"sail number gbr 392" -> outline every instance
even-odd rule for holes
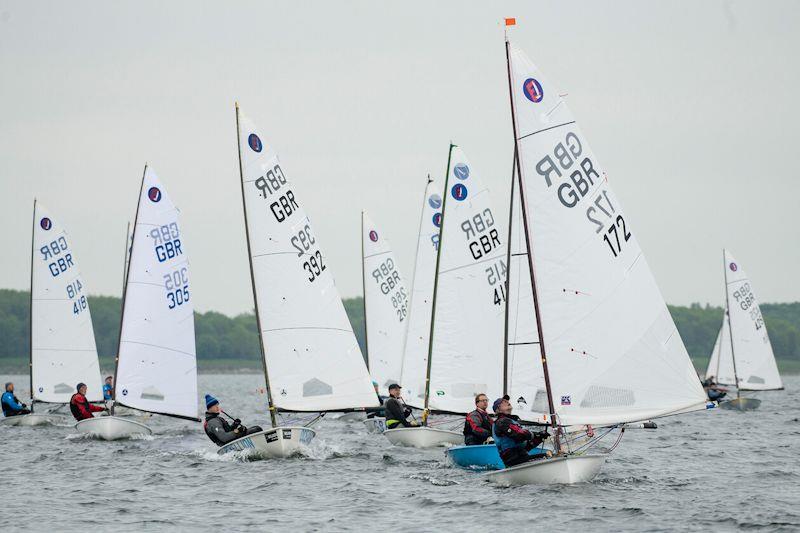
[[[260,177],[253,182],[260,196],[270,204],[268,208],[277,223],[281,224],[287,221],[300,208],[293,192],[289,187],[287,180],[279,164],[276,163]],[[301,262],[300,264],[309,282],[314,282],[326,269],[321,252],[316,245],[316,239],[312,232],[310,225],[306,223],[299,227],[292,228],[290,242]]]

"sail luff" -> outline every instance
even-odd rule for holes
[[[734,379],[737,391],[737,399],[740,398],[741,394],[739,386],[739,380],[736,362],[736,353],[735,351],[733,330],[731,326],[731,313],[727,311],[726,315],[728,323],[730,334],[731,351],[734,375]],[[723,249],[723,265],[725,289],[726,304],[725,309],[728,310],[730,309],[727,268],[727,263],[725,253],[725,249]]]
[[[523,229],[525,237],[534,309],[536,320],[539,347],[550,416],[550,423],[554,430],[554,443],[557,454],[561,450],[559,433],[557,426],[558,422],[554,405],[552,389],[547,361],[541,316],[533,257],[533,249],[531,245],[531,234],[528,219],[527,197],[524,177],[522,171],[519,153],[519,139],[517,127],[517,114],[514,95],[511,69],[510,50],[510,41],[506,38],[505,43],[509,97],[511,112],[517,168],[517,175],[519,186],[520,202],[523,220]]]
[[[502,392],[504,396],[508,394],[508,356],[509,334],[510,291],[512,247],[512,237],[514,205],[514,182],[517,160],[517,150],[515,145],[512,164],[511,183],[509,198],[509,210],[507,240],[506,269],[505,292],[504,327],[503,358],[503,383]]]
[[[34,198],[32,217],[31,234],[31,250],[30,273],[29,315],[29,382],[31,406],[31,412],[33,412],[35,402],[34,397],[33,374],[33,305],[34,283],[34,263],[35,237],[36,231],[35,227],[36,221],[36,206],[37,200]]]
[[[251,286],[254,304],[258,333],[260,352],[265,383],[269,414],[272,427],[277,427],[278,423],[273,398],[272,389],[269,378],[268,366],[263,336],[263,331],[259,309],[252,255],[245,191],[245,181],[242,158],[241,137],[241,131],[238,101],[235,106],[237,137],[237,150],[239,166],[243,213],[248,255],[248,260],[251,282]]]
[[[429,409],[430,385],[432,362],[432,355],[435,325],[436,304],[439,276],[439,270],[445,221],[445,213],[447,202],[447,194],[451,161],[452,152],[454,145],[450,142],[442,200],[442,206],[439,237],[435,270],[432,301],[428,353],[425,383],[424,402],[424,406],[422,418],[423,425],[427,425],[427,417]]]
[[[364,230],[365,226],[364,221],[365,213],[362,209],[361,216],[361,255],[362,259],[361,263],[362,275],[362,311],[364,319],[365,352],[365,359],[368,372],[370,369],[370,352],[369,343],[368,320],[367,306],[366,281],[366,260],[365,251]]]

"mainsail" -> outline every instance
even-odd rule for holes
[[[363,284],[366,334],[369,371],[374,380],[378,383],[382,394],[388,394],[388,386],[400,380],[403,346],[408,318],[408,306],[409,294],[388,240],[366,213],[362,211],[362,234]]]
[[[610,187],[606,176],[557,88],[549,83],[524,53],[510,45],[510,83],[520,165],[527,206],[527,223],[532,245],[544,355],[549,373],[551,396],[560,425],[613,424],[646,419],[705,407],[705,396],[694,369],[636,239],[634,226]]]
[[[730,335],[730,323],[728,319],[726,310],[723,314],[723,320],[710,357],[708,366],[705,374],[705,378],[713,377],[716,384],[723,385],[735,385],[736,381],[733,363],[733,357],[731,340]]]
[[[250,121],[239,115],[240,156],[247,229],[257,313],[264,352],[264,360],[272,405],[283,410],[299,412],[338,410],[379,405],[366,366],[317,235],[302,205],[298,191],[288,179],[275,151]]]
[[[124,293],[121,329],[114,393],[116,403],[140,410],[194,420],[198,418],[197,380],[193,302],[191,298],[189,265],[185,242],[179,222],[179,212],[153,170],[146,166],[140,192]]]
[[[502,393],[502,366],[506,263],[505,230],[500,218],[493,212],[489,190],[485,187],[476,170],[469,162],[460,148],[452,145],[445,189],[446,195],[433,306],[429,362],[429,386],[427,406],[430,410],[460,413],[473,411],[475,394],[482,393],[494,398]]]
[[[732,345],[732,354],[734,361],[734,368],[738,381],[738,390],[765,390],[782,389],[783,386],[763,317],[749,279],[740,265],[729,252],[725,249],[724,258],[726,287]]]
[[[411,405],[419,407],[423,406],[429,342],[432,299],[437,253],[440,234],[442,201],[441,190],[429,176],[425,191],[421,214],[410,302],[408,323],[404,346],[400,384],[402,385],[406,401]]]
[[[103,400],[100,371],[86,287],[77,264],[70,237],[41,203],[34,202],[31,278],[31,396],[34,401],[56,403],[68,403],[79,382],[87,384],[87,400],[95,402]]]

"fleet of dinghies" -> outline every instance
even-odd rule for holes
[[[513,140],[508,219],[500,216],[480,175],[459,146],[451,144],[442,186],[429,177],[424,190],[410,289],[385,233],[362,211],[361,232],[366,358],[361,352],[317,234],[294,185],[265,136],[235,106],[243,217],[270,426],[221,445],[217,453],[246,452],[250,458],[285,458],[294,455],[317,435],[310,425],[326,414],[377,410],[391,383],[402,383],[407,405],[420,411],[418,425],[386,429],[384,418],[371,413],[365,422],[368,431],[382,434],[392,445],[422,448],[445,447],[449,464],[486,471],[481,478],[502,485],[586,482],[595,477],[627,428],[657,418],[708,409],[710,404],[638,243],[634,226],[561,94],[523,52],[506,39],[505,46]],[[152,167],[144,166],[132,235],[126,237],[120,334],[109,413],[77,422],[76,430],[108,441],[153,433],[143,421],[123,414],[123,409],[198,422],[196,351],[189,262],[178,211]],[[87,293],[68,235],[44,207],[34,201],[31,258],[30,414],[3,418],[4,425],[35,426],[58,420],[57,409],[70,402],[77,382],[86,383],[88,402],[104,401]],[[727,250],[724,254],[726,309],[705,377],[736,390],[736,398],[720,404],[740,411],[757,407],[760,401],[742,393],[783,389],[766,328],[748,276]],[[521,423],[551,430],[547,456],[506,469],[493,443],[466,447],[459,425],[475,405],[475,395],[508,396]]]

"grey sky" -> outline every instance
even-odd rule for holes
[[[795,2],[270,2],[0,2],[0,210],[2,214],[0,287],[28,287],[31,203],[35,194],[66,227],[91,294],[119,294],[125,221],[132,218],[143,164],[150,162],[181,209],[197,309],[238,313],[252,308],[241,208],[233,106],[236,99],[276,148],[311,218],[343,296],[360,295],[360,209],[366,209],[392,242],[405,277],[411,278],[420,204],[426,173],[443,176],[449,140],[459,144],[493,191],[496,211],[506,213],[512,149],[501,18],[516,15],[512,38],[561,88],[623,203],[666,300],[671,303],[722,302],[721,246],[729,247],[748,271],[761,301],[800,301],[800,287],[792,276],[800,262],[797,215],[800,157],[796,142],[800,122],[799,3]]]

